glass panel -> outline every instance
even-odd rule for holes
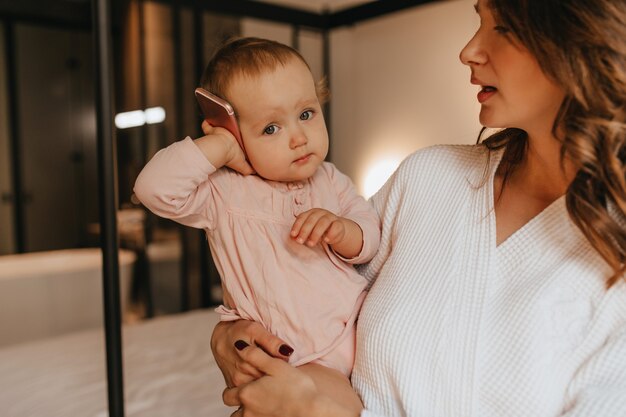
[[[96,147],[94,90],[91,47],[92,41],[90,33],[74,30],[25,25],[16,25],[17,90],[23,188],[25,195],[26,251],[36,251],[80,247],[89,244],[87,224],[98,220],[97,211]]]

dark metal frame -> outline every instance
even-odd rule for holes
[[[32,0],[26,1],[4,0],[0,0],[0,18],[4,20],[17,21],[25,21],[33,24],[49,26],[57,26],[87,29],[91,27],[92,23],[90,11],[90,5],[88,1],[83,3],[77,2],[51,2],[47,0]]]
[[[314,28],[326,31],[343,26],[356,24],[374,18],[424,4],[443,0],[394,0],[372,1],[356,6],[347,8],[334,12],[324,11],[319,13],[252,0],[151,0],[157,2],[166,3],[179,8],[183,7],[239,16],[244,16],[284,23],[296,26]],[[91,27],[89,0],[69,2],[52,2],[48,0],[32,0],[19,2],[14,0],[0,0],[0,19],[8,18],[15,21],[27,21],[33,23],[42,23],[48,25],[57,25],[87,28]]]
[[[121,319],[117,222],[117,186],[116,145],[113,118],[113,102],[112,44],[109,0],[94,0],[93,17],[96,82],[96,108],[98,155],[98,176],[100,200],[100,242],[103,254],[103,285],[105,334],[107,369],[109,415],[124,417],[124,406]]]
[[[181,18],[180,7],[177,3],[172,6],[172,29],[174,45],[174,79],[175,87],[174,91],[175,97],[175,101],[174,105],[177,110],[176,125],[175,132],[183,132],[183,122],[182,111],[184,98],[183,98],[182,75],[183,71],[182,64],[182,51],[178,46],[181,42],[181,27],[180,20]],[[179,229],[181,244],[180,283],[180,306],[182,311],[187,311],[189,308],[189,288],[188,269],[189,261],[188,257],[189,251],[188,242],[185,235],[185,226],[180,225]]]
[[[112,49],[111,32],[113,28],[111,16],[111,0],[93,0],[82,3],[59,3],[51,6],[49,0],[32,0],[28,2],[17,2],[13,0],[0,0],[0,19],[6,24],[7,61],[9,65],[9,80],[14,80],[13,22],[20,21],[85,29],[93,28],[97,79],[97,118],[101,245],[103,253],[103,280],[109,415],[113,417],[124,417],[124,407],[122,349],[117,224],[117,174],[115,140],[115,131],[113,127],[113,96]],[[317,13],[250,0],[152,0],[172,5],[175,20],[181,7],[232,15],[259,18],[293,25],[295,34],[303,27],[321,30],[323,35],[324,70],[328,74],[330,53],[329,30],[352,24],[438,0],[396,0],[374,1],[331,13],[327,11]],[[12,146],[15,208],[16,240],[18,251],[23,251],[24,224],[22,203],[23,197],[20,183],[19,144],[19,128],[14,83],[9,82]],[[180,115],[182,99],[177,92],[176,105]],[[92,17],[89,21],[89,3],[91,3]],[[178,74],[182,69],[176,68]]]
[[[11,141],[11,154],[12,192],[9,197],[13,203],[14,229],[15,248],[18,253],[24,252],[25,248],[25,238],[26,234],[25,227],[24,204],[25,200],[24,191],[22,185],[22,176],[20,160],[21,146],[20,141],[18,105],[17,83],[15,81],[17,77],[14,31],[15,33],[15,28],[13,22],[5,22],[5,42],[6,46],[5,55],[7,66],[7,89],[9,97],[9,103],[8,107]]]

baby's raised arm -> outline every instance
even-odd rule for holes
[[[252,173],[252,169],[248,164],[234,137],[226,129],[214,128],[205,122],[202,127],[206,135],[196,140],[188,138],[174,143],[158,152],[143,169],[136,180],[134,191],[137,197],[146,207],[159,216],[171,219],[192,227],[201,228],[210,228],[212,223],[212,187],[207,179],[218,169],[226,165],[247,174]]]

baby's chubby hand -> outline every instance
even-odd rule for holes
[[[228,130],[224,128],[217,126],[212,126],[207,120],[203,120],[201,126],[202,130],[205,135],[223,135],[230,139],[233,143],[233,144],[238,146],[237,141],[233,134]]]
[[[205,136],[200,138],[195,141],[202,150],[211,163],[218,169],[223,166],[226,166],[245,175],[253,174],[255,172],[246,159],[245,155],[234,136],[226,129],[221,127],[213,126],[204,119],[201,126],[203,132]]]
[[[297,216],[289,235],[299,243],[312,247],[318,244],[322,241],[330,245],[333,245],[340,242],[344,239],[346,232],[346,228],[344,223],[346,219],[339,217],[325,209],[317,208],[313,208]]]

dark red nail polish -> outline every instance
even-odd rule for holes
[[[242,350],[249,346],[249,344],[242,340],[237,340],[234,344],[237,349],[241,351]]]
[[[285,344],[284,344],[280,346],[279,351],[283,356],[290,356],[294,351],[294,349],[289,346]]]

